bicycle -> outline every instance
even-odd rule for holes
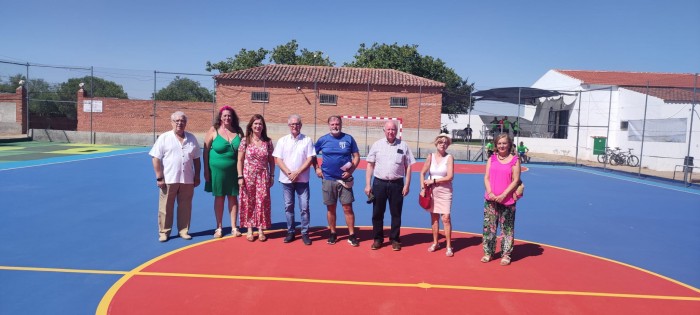
[[[628,148],[628,152],[626,154],[625,152],[626,158],[625,163],[629,166],[634,167],[638,166],[640,161],[638,157],[633,154],[632,153],[633,148]]]
[[[616,164],[614,165],[626,165],[627,163],[628,157],[627,153],[619,151],[621,150],[620,148],[615,148],[618,150],[618,152],[616,152],[615,160]]]
[[[617,156],[620,149],[616,147],[615,150],[614,150],[609,147],[605,147],[606,150],[605,153],[597,156],[597,159],[599,163],[608,163],[616,166],[618,161]]]

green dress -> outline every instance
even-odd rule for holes
[[[209,164],[211,182],[205,184],[205,191],[211,192],[215,196],[237,196],[239,192],[237,166],[236,168],[238,154],[238,150],[241,140],[238,134],[232,139],[230,143],[224,138],[219,135],[217,130],[217,135],[212,142],[209,154]]]

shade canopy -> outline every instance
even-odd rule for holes
[[[517,104],[534,104],[536,99],[543,97],[550,97],[562,95],[570,95],[558,91],[550,90],[546,90],[528,87],[505,87],[478,91],[471,94],[475,97],[475,101],[496,101]]]

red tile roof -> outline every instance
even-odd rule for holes
[[[256,81],[301,82],[314,83],[317,79],[319,83],[344,84],[367,84],[395,86],[405,86],[444,87],[444,83],[417,76],[396,70],[390,69],[357,68],[345,67],[311,66],[299,65],[281,65],[273,64],[216,75],[215,80],[225,80],[230,79]]]
[[[573,70],[554,70],[560,73],[581,81],[585,84],[591,84],[614,85],[643,94],[647,93],[647,83],[649,87],[648,94],[662,99],[668,103],[691,103],[693,100],[693,86],[695,78],[695,74],[673,73],[628,72],[612,71],[595,71]],[[700,78],[698,78],[697,84],[698,90],[696,91],[695,102],[700,101]]]
[[[641,86],[646,87],[648,82],[650,87],[693,88],[694,78],[695,74],[683,73],[663,73],[641,72],[600,71],[568,70],[557,70],[556,71],[578,80],[582,81],[586,84],[596,84],[626,86]],[[700,88],[700,77],[696,86]]]
[[[658,88],[650,87],[648,90],[648,94],[655,97],[662,99],[668,103],[691,103],[693,100],[693,95],[692,90],[683,89],[675,88]],[[622,88],[634,91],[639,93],[646,94],[648,89],[645,87],[636,87],[626,86]],[[695,102],[700,102],[700,89],[696,94],[695,98]]]

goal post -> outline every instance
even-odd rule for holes
[[[354,138],[358,145],[361,157],[365,157],[369,151],[370,146],[379,139],[384,138],[383,127],[386,122],[391,120],[395,122],[397,126],[397,138],[402,139],[402,119],[397,117],[358,116],[342,115],[343,123],[343,132],[350,134]]]

